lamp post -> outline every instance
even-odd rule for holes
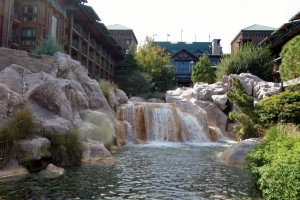
[[[183,30],[181,28],[181,43],[182,41],[182,36]]]
[[[171,34],[167,34],[167,41],[168,43],[168,38],[170,35]]]

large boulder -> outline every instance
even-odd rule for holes
[[[119,103],[119,104],[123,104],[128,102],[128,98],[126,94],[123,90],[117,89],[116,92],[117,99]]]
[[[96,162],[106,157],[111,157],[112,155],[105,147],[103,143],[98,141],[95,141],[90,139],[86,139],[83,143],[83,153],[82,162],[85,163],[91,163]]]
[[[43,158],[47,158],[51,156],[50,151],[50,141],[46,138],[45,138],[37,136],[30,139],[23,139],[18,141],[17,144],[18,153],[17,157],[21,164],[22,163],[29,163],[33,161],[40,160]]]
[[[243,167],[246,158],[246,154],[254,148],[260,140],[261,139],[255,138],[250,138],[252,139],[247,139],[239,142],[233,145],[227,149],[221,154],[220,158],[226,163],[232,165]]]

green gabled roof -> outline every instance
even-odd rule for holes
[[[198,57],[199,57],[199,54],[194,52],[201,51],[202,53],[203,54],[207,54],[207,55],[211,54],[211,42],[194,42],[190,43],[182,42],[178,42],[174,43],[170,42],[157,42],[155,41],[154,43],[169,51],[171,53],[171,57],[172,56],[179,52],[183,50],[186,50],[192,54]]]
[[[272,32],[276,30],[276,28],[266,26],[255,24],[253,25],[248,27],[241,30],[241,32],[253,31],[257,32],[258,31],[268,31]]]
[[[110,30],[133,30],[131,29],[126,27],[118,24],[114,24],[114,25],[107,26],[107,29]]]

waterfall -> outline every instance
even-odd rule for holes
[[[201,121],[195,116],[186,112],[184,112],[178,108],[177,108],[176,104],[166,103],[156,103],[134,102],[128,102],[127,104],[123,104],[118,110],[117,115],[118,120],[122,122],[124,126],[124,132],[125,140],[131,142],[135,141],[136,139],[144,141],[158,141],[181,142],[203,142],[210,141],[209,133],[207,133],[207,126],[206,121]]]

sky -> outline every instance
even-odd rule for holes
[[[142,44],[147,36],[154,38],[155,41],[166,41],[177,42],[182,40],[184,42],[207,42],[216,39],[221,39],[221,44],[224,53],[230,53],[230,44],[234,38],[240,31],[240,30],[255,24],[278,28],[285,23],[294,15],[300,11],[300,0],[88,0],[88,5],[92,6],[102,21],[107,26],[117,24],[127,27],[133,30],[137,38],[139,44]]]

